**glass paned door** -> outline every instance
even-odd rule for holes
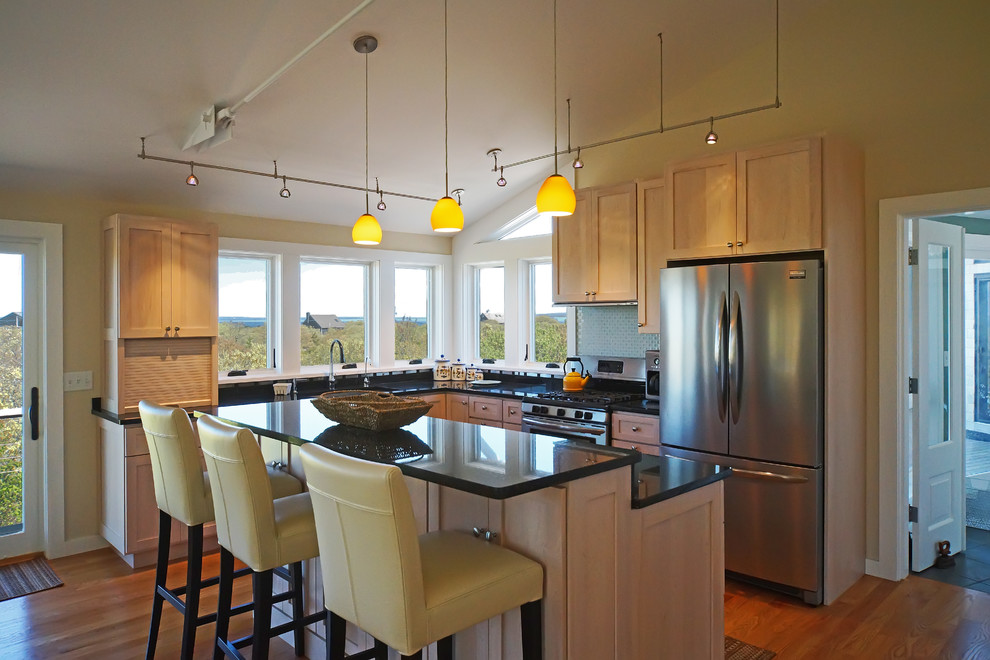
[[[31,244],[0,243],[0,305],[0,557],[21,555],[40,549],[40,497],[41,445],[38,424],[40,401],[38,391],[40,368],[38,361],[38,323],[39,309],[37,285],[40,279],[37,247]]]

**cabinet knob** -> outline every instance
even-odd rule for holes
[[[632,426],[631,429],[633,432],[637,432],[640,430],[639,427],[635,426]]]
[[[486,410],[489,408],[485,405],[482,405],[481,408],[482,410]]]
[[[743,242],[742,241],[738,241],[736,244],[737,247],[741,247],[743,246]]]
[[[498,537],[498,533],[485,528],[474,527],[472,531],[474,536],[482,538],[486,541],[494,541]]]
[[[466,405],[469,403],[466,401],[462,401],[464,400],[460,401],[461,405]]]
[[[587,290],[584,293],[584,295],[589,296],[587,295],[591,295],[591,292]]]
[[[168,333],[171,331],[171,326],[168,326],[165,328],[165,332]]]
[[[639,322],[641,323],[637,323],[637,327],[642,327],[646,324]]]
[[[174,334],[176,334],[180,331],[180,327],[179,326],[175,326],[174,330]]]
[[[729,248],[733,247],[733,243],[730,241],[728,242],[727,242],[726,246]]]
[[[638,445],[631,444],[630,447],[633,451],[634,450],[638,451]],[[641,484],[641,481],[640,482]]]
[[[594,291],[594,290],[590,292],[590,295],[597,295],[597,291]]]
[[[516,409],[510,408],[509,411],[508,410],[510,416],[516,414]]]

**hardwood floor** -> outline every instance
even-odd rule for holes
[[[990,594],[912,576],[898,584],[866,576],[830,607],[809,608],[796,600],[738,582],[727,581],[725,598],[726,634],[776,652],[781,660],[796,658],[832,659],[933,658],[977,660],[990,657]],[[51,561],[65,586],[0,603],[0,658],[142,658],[146,647],[153,581],[153,568],[132,570],[107,549]],[[166,659],[178,657],[181,619],[173,608],[165,607],[157,656]],[[196,658],[211,658],[211,626],[198,629]],[[282,659],[294,658],[291,645],[273,639],[271,658]],[[237,580],[235,603],[250,599],[250,580]],[[181,582],[186,564],[177,561],[170,567],[170,585]],[[237,636],[250,632],[250,615],[233,620]],[[204,575],[214,575],[218,569],[217,554],[204,561]],[[203,593],[204,612],[215,607],[216,588]]]
[[[794,658],[865,659],[895,658],[990,659],[990,594],[942,583],[912,575],[902,582],[896,583],[864,576],[836,602],[827,607],[810,608],[796,600],[741,583],[727,580],[725,603],[726,634],[776,652],[781,660]]]
[[[144,658],[146,648],[154,581],[154,567],[132,570],[109,549],[105,549],[50,561],[51,565],[65,584],[61,587],[0,602],[0,659],[9,660],[16,658]],[[166,604],[163,613],[156,658],[166,660],[178,657],[181,638],[181,617],[175,609]],[[212,623],[197,630],[196,658],[212,658]],[[295,658],[292,647],[281,640],[272,640],[270,657],[274,659]],[[234,603],[247,602],[251,597],[250,578],[235,580]],[[238,637],[249,634],[251,630],[250,614],[232,618],[231,633]],[[172,563],[169,572],[169,587],[184,583],[185,565],[185,561]],[[217,587],[202,592],[201,612],[215,611]],[[219,555],[214,553],[204,559],[204,577],[219,573]]]

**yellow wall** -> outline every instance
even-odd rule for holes
[[[990,22],[990,2],[975,0],[948,3],[919,0],[835,0],[815,3],[799,23],[790,19],[786,0],[780,3],[780,108],[715,123],[720,139],[715,147],[702,144],[708,126],[700,126],[585,151],[579,186],[599,185],[660,174],[667,162],[815,133],[843,135],[862,147],[865,157],[867,281],[868,384],[867,455],[867,556],[878,558],[877,510],[878,366],[878,203],[881,199],[990,186],[990,82],[990,46],[986,43]],[[762,48],[682,94],[669,94],[663,111],[668,125],[773,101],[772,61]],[[630,130],[649,130],[650,119]]]
[[[98,396],[102,388],[101,319],[101,224],[104,218],[117,212],[213,222],[218,224],[221,236],[352,247],[349,227],[320,225],[232,215],[197,213],[179,209],[152,208],[105,201],[54,198],[42,195],[0,193],[0,219],[57,223],[63,225],[64,265],[64,371],[90,370],[94,375],[93,391],[66,392],[64,396],[65,520],[65,538],[67,542],[99,534],[99,454],[96,418],[90,414],[91,398]],[[423,235],[389,233],[383,238],[382,248],[450,255],[451,238]]]

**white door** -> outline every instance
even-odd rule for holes
[[[41,247],[37,244],[0,241],[0,330],[0,558],[16,556],[43,550],[42,490],[43,484],[42,386],[41,337],[41,283],[45,280],[41,268]]]
[[[963,386],[963,279],[964,233],[960,227],[916,218],[913,231],[918,258],[912,281],[916,327],[914,334],[914,361],[918,385],[914,412],[912,501],[918,512],[918,520],[912,526],[912,570],[921,571],[931,566],[938,554],[938,543],[949,541],[952,554],[965,549],[964,472],[964,450],[965,442]]]

